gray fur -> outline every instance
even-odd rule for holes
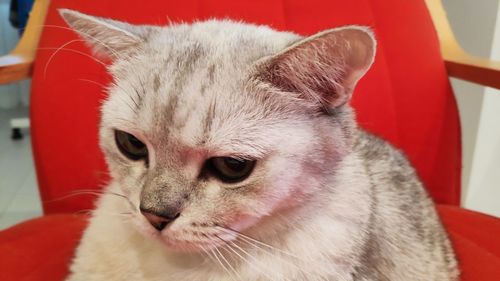
[[[368,70],[374,58],[375,42],[369,29],[354,26],[328,30],[307,38],[265,27],[227,21],[210,21],[164,27],[135,26],[64,10],[60,13],[100,54],[112,57],[114,62],[110,69],[115,81],[102,108],[100,140],[113,180],[100,200],[82,240],[71,268],[70,280],[349,280],[357,281],[380,280],[457,280],[458,272],[452,248],[429,197],[405,156],[389,144],[357,127],[354,113],[348,102],[357,82]],[[224,183],[203,171],[206,160],[218,156],[258,160],[249,179],[233,184]],[[130,161],[117,150],[113,133],[117,129],[133,134],[148,146],[149,162]],[[182,209],[181,216],[161,232],[155,231],[138,211],[139,204],[158,211],[172,206]],[[244,239],[243,234],[266,243],[267,247]],[[239,232],[220,230],[222,226]],[[128,214],[125,219],[115,214]],[[119,55],[109,49],[119,50]]]

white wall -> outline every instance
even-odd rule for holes
[[[495,215],[500,217],[500,95],[499,91],[482,87],[452,78],[452,83],[458,101],[462,127],[463,151],[462,198],[462,203],[464,207]],[[483,0],[479,1],[461,0],[444,0],[443,2],[453,29],[462,46],[469,52],[475,55],[485,57],[492,57],[500,60],[500,13],[498,0]]]
[[[469,190],[464,204],[469,208],[493,214],[500,217],[500,90],[490,88],[486,88],[484,94],[474,156],[472,163],[471,175],[469,183]],[[497,9],[497,16],[496,27],[493,39],[491,58],[500,61],[500,9]]]

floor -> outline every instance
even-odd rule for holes
[[[0,108],[0,230],[7,228],[19,222],[42,215],[41,203],[38,192],[31,148],[29,130],[23,130],[24,137],[22,140],[14,141],[10,139],[10,119],[16,117],[24,117],[28,115],[28,108],[20,108],[5,110]]]

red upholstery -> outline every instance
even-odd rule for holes
[[[86,224],[85,217],[81,215],[66,214],[62,215],[49,215],[21,223],[6,230],[0,232],[0,281],[62,280],[68,273],[68,264],[81,237],[82,232]]]
[[[86,217],[68,214],[66,215],[49,215],[20,224],[0,233],[0,280],[5,281],[23,280],[28,281],[48,280],[55,281],[60,280],[67,275],[71,255],[86,223]],[[462,281],[497,281],[500,274],[500,239],[494,239],[494,233],[500,233],[500,220],[480,214],[449,206],[439,206],[438,209],[449,232],[461,266]]]
[[[460,134],[457,110],[440,54],[437,39],[423,0],[406,1],[394,0],[377,1],[373,0],[316,0],[312,1],[296,0],[227,0],[141,1],[123,0],[119,2],[108,0],[54,0],[51,6],[40,44],[33,80],[32,105],[31,115],[33,143],[38,179],[46,213],[65,212],[91,208],[91,197],[65,197],[71,190],[97,188],[106,182],[106,170],[97,142],[98,106],[104,96],[102,87],[110,81],[104,67],[87,56],[63,49],[56,54],[54,49],[61,46],[90,54],[82,42],[73,41],[78,36],[73,32],[67,29],[55,9],[62,7],[76,9],[87,13],[115,18],[135,23],[164,24],[168,22],[167,17],[173,21],[228,17],[254,23],[267,24],[281,30],[290,30],[303,34],[311,34],[323,29],[349,24],[358,24],[372,26],[378,38],[378,52],[373,68],[360,83],[355,93],[353,102],[362,126],[386,138],[406,152],[435,200],[441,203],[458,204],[460,192]],[[66,200],[55,200],[62,197]]]
[[[106,183],[107,175],[103,158],[98,148],[97,134],[99,104],[105,96],[103,89],[110,79],[103,66],[91,59],[89,50],[79,41],[74,33],[66,28],[56,11],[60,7],[76,9],[87,13],[115,18],[135,23],[164,24],[169,21],[189,21],[214,17],[226,17],[270,25],[281,30],[290,30],[306,35],[324,29],[347,24],[369,25],[374,29],[379,43],[375,65],[357,87],[353,102],[361,126],[386,138],[406,152],[435,200],[441,203],[457,205],[460,197],[460,168],[461,164],[460,131],[456,106],[439,52],[437,39],[423,0],[404,1],[396,0],[316,0],[312,1],[296,0],[196,0],[170,1],[53,0],[41,40],[32,85],[32,136],[38,180],[46,216],[17,225],[0,233],[0,280],[61,280],[67,273],[67,266],[86,224],[85,217],[70,214],[76,211],[92,208],[93,197],[67,196],[73,191],[98,188]],[[500,270],[500,220],[447,205],[438,207],[456,250],[464,281],[498,281]],[[62,47],[66,48],[55,53],[55,48]],[[59,212],[70,213],[63,215],[53,215]]]
[[[448,205],[439,205],[438,211],[452,241],[460,267],[462,281],[495,281],[500,279],[500,219]]]

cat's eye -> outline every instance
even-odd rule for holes
[[[217,177],[224,182],[229,183],[234,183],[242,181],[250,175],[253,170],[256,161],[250,160],[241,160],[229,157],[216,157],[209,159],[209,164],[208,162],[212,174]]]
[[[122,154],[128,158],[132,160],[139,160],[143,159],[147,160],[148,152],[146,145],[134,136],[131,134],[119,130],[115,130],[115,139],[117,146]]]

